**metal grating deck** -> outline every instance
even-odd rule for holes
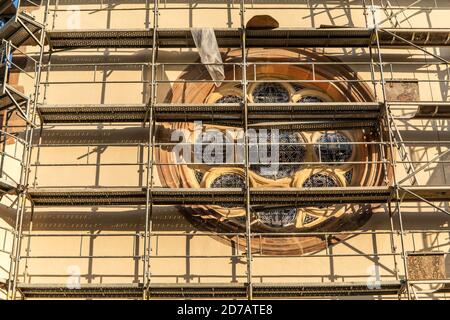
[[[18,283],[18,289],[25,299],[29,298],[31,299],[36,298],[40,299],[49,298],[72,298],[76,299],[87,298],[95,298],[99,299],[106,298],[120,298],[124,299],[129,298],[142,298],[143,292],[143,288],[142,284],[84,284],[78,289],[74,288],[72,289],[68,288],[66,284],[32,284]]]
[[[394,196],[392,187],[376,186],[370,187],[339,187],[317,188],[250,188],[251,206],[260,206],[273,205],[298,207],[320,205],[326,203],[332,204],[345,203],[385,203]],[[30,198],[36,206],[63,206],[124,205],[146,205],[146,189],[137,188],[36,188],[29,190]],[[200,189],[188,188],[154,188],[152,192],[153,205],[220,205],[224,203],[231,203],[237,206],[244,206],[245,192],[238,188],[204,188]],[[450,201],[450,186],[405,186],[405,188],[430,201]],[[404,191],[399,192],[404,202],[410,202],[419,201],[416,197]]]
[[[374,44],[372,37],[373,29],[361,28],[281,28],[272,30],[246,30],[246,47],[367,47]],[[114,30],[52,31],[48,32],[50,46],[55,49],[98,48],[152,48],[152,29],[147,30]],[[385,29],[388,31],[400,36],[416,45],[423,46],[450,46],[450,29]],[[158,47],[165,48],[195,47],[191,34],[190,29],[159,28],[157,32],[158,36]],[[219,47],[239,48],[241,44],[241,30],[234,28],[226,28],[224,29],[214,29]],[[408,48],[412,46],[388,33],[380,31],[380,46],[385,47],[400,47]]]
[[[278,121],[302,121],[335,120],[374,120],[378,119],[381,107],[379,103],[347,102],[333,102],[329,103],[297,103],[263,104],[249,103],[248,116],[249,123],[254,123]],[[90,105],[41,105],[39,109],[44,122],[49,124],[60,123],[120,122],[140,122],[145,120],[147,106],[143,104],[139,105]],[[203,121],[224,124],[237,125],[243,123],[243,107],[237,103],[213,104],[179,104],[159,103],[154,106],[154,116],[156,121],[161,122],[167,121],[174,122],[180,122]]]
[[[330,297],[388,295],[397,295],[402,287],[402,281],[382,281],[379,286],[369,289],[366,282],[326,283],[279,283],[267,284],[257,283],[253,284],[253,293],[255,298],[265,299],[274,298]],[[27,284],[19,283],[18,288],[25,299],[41,298],[92,298],[96,299],[109,298],[132,298],[141,299],[145,290],[143,284],[82,284],[79,289],[70,289],[64,284]],[[160,284],[156,283],[149,286],[150,298],[163,299],[176,299],[195,298],[199,299],[214,298],[236,298],[245,299],[247,295],[247,284],[240,283],[228,284],[224,283],[196,284]]]
[[[418,109],[413,118],[422,119],[427,119],[431,118],[442,119],[446,119],[450,118],[450,102],[428,102],[426,103],[422,102],[418,104]]]
[[[80,123],[103,122],[141,122],[144,120],[147,108],[145,104],[127,105],[91,105],[49,105],[39,106],[39,110],[43,120],[46,124],[63,123]]]

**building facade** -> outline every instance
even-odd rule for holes
[[[164,299],[211,298],[250,299],[286,298],[446,299],[450,287],[449,228],[449,91],[450,27],[446,18],[450,11],[449,1],[369,1],[99,1],[43,0],[39,3],[6,1],[0,6],[2,138],[0,229],[0,299],[95,298]]]

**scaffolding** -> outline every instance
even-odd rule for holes
[[[16,185],[0,184],[3,194],[15,193],[18,198],[10,272],[9,278],[3,282],[10,298],[143,298],[231,298],[250,299],[353,296],[396,296],[411,299],[418,297],[413,287],[421,281],[410,280],[404,237],[431,232],[442,233],[442,230],[403,230],[402,203],[421,202],[446,215],[450,213],[441,203],[450,200],[450,186],[419,185],[416,175],[433,164],[446,162],[441,158],[448,152],[441,152],[434,159],[413,161],[406,147],[415,141],[404,141],[396,124],[397,120],[407,121],[415,119],[449,119],[449,101],[390,101],[386,92],[387,70],[396,64],[383,61],[383,49],[414,49],[435,60],[427,64],[443,66],[449,74],[448,61],[426,48],[450,46],[450,29],[429,29],[399,28],[397,17],[405,8],[388,7],[384,9],[393,28],[379,28],[375,16],[373,0],[369,7],[364,0],[360,4],[367,17],[370,13],[373,21],[366,20],[367,28],[282,28],[271,30],[246,30],[246,10],[252,5],[241,0],[235,9],[240,13],[240,28],[214,29],[219,48],[241,48],[240,61],[228,64],[241,70],[241,77],[223,81],[240,84],[243,97],[247,97],[250,84],[264,81],[247,77],[247,70],[256,70],[257,65],[274,63],[309,65],[313,77],[306,82],[333,82],[333,80],[317,80],[314,71],[317,64],[370,65],[371,80],[334,80],[348,82],[366,82],[382,89],[375,102],[287,103],[256,103],[243,99],[242,103],[171,104],[158,102],[158,84],[195,81],[158,79],[158,70],[175,65],[194,65],[200,63],[166,63],[158,61],[158,48],[195,48],[190,29],[167,29],[159,27],[160,1],[156,0],[152,4],[153,26],[144,30],[110,30],[68,31],[46,30],[49,4],[45,4],[44,20],[41,25],[17,10],[16,19],[2,29],[4,59],[1,110],[15,109],[26,123],[24,139],[2,130],[5,141],[10,136],[24,144],[21,175]],[[356,253],[345,256],[386,256],[402,260],[403,270],[396,270],[396,281],[381,281],[378,286],[369,289],[366,282],[320,283],[254,283],[252,261],[266,257],[262,249],[252,253],[252,241],[269,235],[273,237],[289,235],[285,233],[262,234],[252,230],[251,209],[268,205],[301,207],[325,204],[382,204],[387,205],[392,231],[309,232],[288,234],[300,237],[315,235],[327,239],[327,250],[323,257],[337,257],[328,246],[341,235],[378,234],[399,235],[400,251],[392,244],[391,252],[372,254]],[[379,141],[373,143],[381,151],[385,177],[392,170],[392,180],[387,186],[269,189],[251,188],[249,180],[250,167],[248,129],[257,125],[306,130],[325,130],[371,128],[379,133]],[[122,187],[112,188],[54,188],[38,187],[30,181],[30,167],[45,167],[44,163],[31,164],[31,149],[39,150],[48,146],[40,138],[33,140],[33,128],[51,125],[82,125],[89,123],[133,123],[148,128],[148,142],[130,144],[142,146],[147,152],[146,162],[139,163],[145,167],[145,186],[141,188]],[[153,241],[165,234],[153,230],[154,205],[219,205],[227,202],[246,209],[245,232],[223,233],[225,237],[234,237],[245,242],[247,250],[226,257],[244,259],[246,266],[245,283],[177,284],[152,283],[152,260],[162,258],[222,258],[216,255],[182,255],[172,256],[156,255],[151,251]],[[155,166],[172,165],[154,160],[154,149],[165,144],[155,141],[156,122],[178,122],[202,121],[213,124],[242,126],[245,134],[244,145],[245,154],[243,163],[231,165],[244,168],[245,188],[225,189],[215,188],[192,189],[155,187]],[[97,235],[84,234],[32,233],[32,219],[28,232],[24,232],[22,225],[28,201],[31,205],[31,220],[35,207],[102,206],[137,206],[145,208],[145,228],[137,235],[143,242],[143,253],[132,256],[37,256],[29,253],[30,240],[35,237],[78,236],[82,237],[115,236],[108,234]],[[116,67],[142,69],[150,67],[150,80],[120,81],[116,83],[136,83],[150,86],[150,94],[144,104],[74,104],[54,105],[46,103],[46,89],[50,86],[76,82],[49,81],[50,69],[64,66],[90,68],[95,72],[101,68]],[[19,263],[33,259],[94,258],[110,259],[138,259],[143,266],[139,284],[83,284],[78,288],[69,288],[64,284],[35,284],[18,281]],[[369,48],[370,62],[258,62],[248,61],[248,48]],[[51,64],[54,53],[88,48],[151,48],[151,62],[133,64],[120,62]],[[40,52],[35,62],[35,91],[30,98],[7,84],[9,68],[14,65],[10,53],[33,41],[39,45]],[[429,280],[424,283],[441,285],[435,293],[450,293],[449,280]],[[397,174],[399,164],[405,168],[406,176],[401,178]],[[397,115],[396,110],[404,111],[406,106],[412,109],[407,115]],[[95,78],[79,84],[107,83]],[[428,141],[440,146],[449,146],[449,141]],[[28,241],[26,253],[22,254],[22,239]],[[399,228],[394,230],[394,216],[398,219]],[[448,86],[448,80],[424,80],[429,82],[440,81]],[[77,146],[71,142],[57,147]],[[47,166],[64,166],[70,164],[47,164]],[[45,69],[47,79],[40,79]],[[400,160],[388,155],[399,154]],[[58,12],[58,0],[53,13]],[[182,232],[181,237],[191,237]],[[43,95],[38,91],[44,86]]]
[[[15,293],[19,267],[23,217],[26,210],[28,194],[27,190],[30,166],[33,131],[37,126],[37,103],[39,95],[39,87],[41,71],[41,65],[45,47],[45,21],[41,24],[23,10],[20,1],[6,1],[5,5],[11,5],[15,11],[13,15],[0,29],[0,34],[2,38],[1,57],[1,67],[2,73],[1,82],[0,109],[3,113],[4,121],[1,129],[2,141],[1,178],[5,181],[2,185],[2,197],[9,196],[16,199],[10,201],[11,208],[15,208],[15,221],[13,230],[7,230],[14,236],[10,255],[9,277],[5,283],[8,298],[14,297]],[[21,71],[35,82],[34,93],[23,93],[8,83],[12,69]],[[20,170],[18,179],[10,176],[4,164],[7,158],[18,162]],[[22,148],[22,155],[19,159],[6,151],[7,142],[11,140]],[[37,59],[19,48],[24,45],[36,45],[40,48]],[[15,55],[21,55],[27,63],[32,65],[32,72],[27,72],[16,62]],[[23,125],[10,126],[9,124],[14,114],[22,120]],[[40,6],[31,1],[31,5]],[[7,11],[2,9],[2,13]]]

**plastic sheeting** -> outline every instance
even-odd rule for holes
[[[225,78],[224,68],[222,59],[220,54],[219,49],[213,28],[192,28],[191,32],[194,42],[201,58],[201,62],[204,64],[208,71],[216,86],[219,86]]]

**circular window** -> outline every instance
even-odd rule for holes
[[[293,207],[289,208],[279,208],[267,209],[263,211],[259,211],[257,214],[262,223],[271,227],[283,227],[293,223],[297,213],[297,209]]]
[[[211,184],[212,189],[213,188],[244,188],[245,184],[244,179],[241,175],[232,173],[228,173],[226,174],[220,175],[219,177],[215,178]]]
[[[208,104],[240,104],[245,101],[263,104],[257,112],[268,113],[264,126],[260,124],[249,126],[249,133],[254,134],[253,129],[265,127],[275,135],[273,128],[279,128],[280,139],[276,140],[269,136],[258,140],[250,136],[248,147],[269,158],[250,158],[250,169],[246,178],[242,165],[247,155],[243,138],[243,125],[241,121],[206,123],[203,132],[211,129],[221,131],[224,146],[227,138],[229,149],[218,148],[205,160],[193,162],[189,165],[162,165],[157,167],[161,184],[166,187],[217,188],[246,188],[247,178],[251,188],[262,189],[315,188],[383,185],[390,180],[379,161],[382,156],[375,144],[363,142],[377,141],[377,133],[360,128],[338,129],[325,129],[320,126],[295,130],[284,117],[272,116],[276,107],[280,106],[280,112],[286,113],[292,103],[296,109],[315,110],[311,104],[322,104],[322,109],[336,102],[369,102],[374,100],[371,88],[363,81],[357,81],[356,73],[350,73],[344,63],[333,66],[333,73],[324,65],[317,65],[316,74],[317,83],[304,81],[312,76],[309,66],[293,64],[288,67],[283,63],[271,63],[267,61],[298,61],[300,55],[311,61],[328,61],[327,57],[306,50],[262,49],[256,48],[248,51],[249,60],[256,65],[255,69],[248,70],[249,83],[245,91],[234,81],[226,81],[218,87],[198,80],[210,78],[205,69],[189,66],[167,96],[167,102],[173,103]],[[347,227],[356,228],[362,225],[370,215],[371,205],[334,202],[312,192],[310,205],[297,205],[292,203],[276,208],[268,202],[252,208],[251,217],[253,232],[288,232],[285,236],[280,235],[250,242],[253,248],[276,254],[292,254],[298,248],[300,254],[318,249],[315,236],[291,236],[290,232],[315,231],[345,231]],[[230,198],[220,203],[183,207],[189,218],[209,229],[239,232],[245,229],[246,211],[242,202],[235,202]],[[195,149],[199,154],[213,149],[212,143],[218,143],[222,141],[207,135],[203,141],[197,140],[195,124],[169,122],[162,124],[167,130],[160,130],[161,139],[170,139],[171,130],[189,130],[190,143],[204,142]],[[174,160],[172,148],[155,148],[156,158],[168,163]],[[238,62],[242,56],[239,49],[227,52],[226,62]],[[233,67],[226,63],[224,71],[227,80],[234,80],[239,77]],[[238,237],[232,241],[245,248],[247,243]],[[233,161],[226,161],[227,151],[231,151],[231,144],[235,153],[228,152]],[[276,171],[271,169],[272,161],[280,165]],[[301,115],[297,115],[292,119],[301,121]],[[270,157],[276,150],[280,153],[276,157]],[[270,147],[279,141],[278,149]],[[222,135],[231,129],[232,135]],[[260,152],[263,144],[269,147]],[[265,110],[264,103],[272,107]],[[212,165],[205,165],[206,160]],[[320,239],[320,246],[325,243]]]
[[[216,99],[216,103],[240,103],[242,102],[242,98],[238,96],[234,95],[227,95],[223,96],[217,100]]]
[[[213,180],[210,186],[213,188],[244,188],[245,184],[244,177],[238,174],[232,173],[226,173],[228,174],[223,174],[219,176]],[[228,203],[221,203],[220,206],[226,208],[234,208],[235,206],[234,204]]]
[[[326,133],[321,135],[317,142],[324,143],[326,144],[316,145],[315,147],[315,151],[317,155],[322,162],[342,162],[346,161],[351,157],[353,149],[352,145],[348,144],[349,140],[346,136],[340,133]]]
[[[303,184],[303,187],[308,188],[331,187],[337,187],[338,185],[337,181],[331,176],[321,173],[316,173],[307,178]]]
[[[254,103],[286,103],[290,101],[290,94],[288,90],[282,85],[278,83],[270,82],[265,82],[267,83],[262,83],[256,86],[252,93]]]
[[[279,179],[284,177],[291,176],[294,172],[298,170],[301,165],[299,163],[304,161],[306,152],[305,146],[298,144],[304,142],[300,134],[290,131],[280,131],[277,140],[271,131],[267,131],[267,145],[260,142],[256,146],[251,148],[254,153],[261,160],[260,155],[267,155],[267,159],[272,159],[272,152],[277,150],[278,154],[277,159],[273,159],[278,163],[266,164],[255,164],[250,166],[250,169],[254,172],[264,177]],[[272,151],[272,143],[279,143],[278,150],[276,148]]]

